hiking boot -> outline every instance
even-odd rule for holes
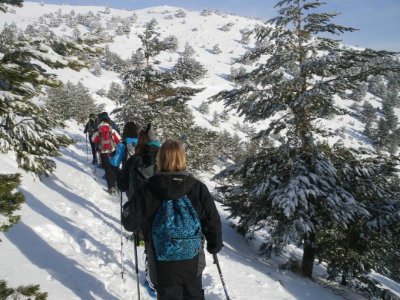
[[[117,191],[115,187],[112,187],[108,189],[109,194],[112,195],[116,194]]]

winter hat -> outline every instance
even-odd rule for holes
[[[100,122],[105,120],[109,120],[109,116],[107,112],[103,112],[99,114],[98,117],[98,118]]]
[[[147,132],[149,140],[157,140],[157,135],[156,131],[152,125],[153,124],[149,123],[146,128],[145,131]]]

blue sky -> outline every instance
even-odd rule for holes
[[[342,14],[335,19],[335,23],[359,29],[359,31],[345,34],[339,37],[347,44],[356,45],[377,49],[382,49],[396,51],[400,51],[400,0],[324,0],[328,3],[322,6],[323,11],[328,12],[334,11]],[[64,1],[56,0],[39,0],[33,2],[56,3],[67,3],[73,5],[95,5],[106,6],[117,8],[136,9],[162,5],[176,6],[192,10],[201,10],[205,8],[221,10],[225,12],[232,12],[240,15],[258,17],[268,19],[276,15],[276,9],[273,7],[277,0],[116,0],[112,1],[108,0],[68,0]]]

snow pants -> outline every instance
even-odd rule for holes
[[[202,288],[202,276],[200,275],[190,281],[186,281],[185,284],[180,285],[166,286],[159,286],[157,289],[157,299],[160,300],[204,300],[204,291]]]
[[[157,283],[156,286],[158,300],[204,300],[204,291],[202,288],[202,273],[205,267],[205,254],[202,250],[197,257],[193,259],[185,261],[167,262],[156,262]]]

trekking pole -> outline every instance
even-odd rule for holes
[[[89,161],[88,146],[88,133],[86,133],[86,149],[87,157],[87,161]]]
[[[122,280],[124,277],[124,271],[123,254],[123,232],[122,217],[121,219],[121,229],[120,233],[121,241],[121,248],[120,252],[121,256],[121,274]],[[121,218],[122,216],[122,193],[120,190],[120,208]]]
[[[138,300],[140,300],[140,295],[139,278],[138,261],[137,246],[137,242],[139,238],[137,233],[134,233],[134,246],[135,264],[135,269],[137,281],[137,286]]]
[[[230,300],[230,298],[228,294],[224,279],[222,273],[219,263],[218,259],[217,254],[213,254],[214,264],[216,264],[223,287],[225,295],[227,300]]]

